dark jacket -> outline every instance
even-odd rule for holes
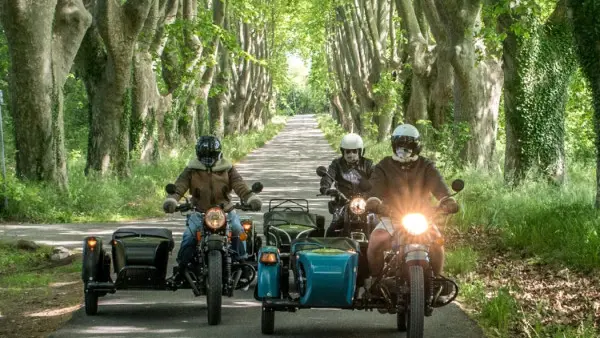
[[[441,175],[435,166],[433,162],[420,156],[416,161],[409,164],[397,162],[390,156],[383,159],[375,166],[369,181],[372,187],[369,193],[369,196],[378,198],[395,213],[402,214],[412,212],[429,212],[432,205],[431,194],[439,200],[451,194]]]
[[[210,170],[204,166],[201,162],[196,159],[192,159],[177,179],[175,183],[176,187],[176,193],[168,196],[179,200],[189,190],[192,196],[191,203],[195,205],[200,211],[205,211],[209,208],[222,203],[225,204],[224,210],[227,212],[234,208],[229,195],[232,190],[242,199],[247,202],[254,195],[235,168],[228,160],[220,159]]]
[[[356,166],[349,166],[347,162],[341,156],[340,158],[334,159],[329,166],[328,172],[337,182],[336,188],[348,198],[350,198],[355,194],[361,192],[358,186],[361,178],[368,179],[371,177],[373,165],[372,160],[365,158],[360,158],[360,159]],[[323,176],[320,182],[321,188],[329,189],[333,180],[327,176]]]

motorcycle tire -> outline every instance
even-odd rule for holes
[[[90,291],[84,290],[85,304],[85,309],[86,315],[93,316],[91,315],[96,315],[98,311],[98,294],[92,291]]]
[[[424,320],[425,300],[424,293],[425,289],[424,284],[424,276],[423,267],[418,265],[409,266],[410,292],[410,301],[407,322],[407,338],[422,338],[424,335]]]
[[[208,258],[208,267],[207,290],[208,321],[209,325],[216,325],[220,324],[221,320],[222,292],[223,288],[222,283],[222,273],[223,269],[222,260],[222,253],[217,250],[209,251]]]
[[[261,332],[264,334],[273,334],[274,332],[275,315],[275,311],[267,308],[263,305],[262,309],[261,322]]]

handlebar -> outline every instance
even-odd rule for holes
[[[197,209],[190,202],[187,202],[180,204],[176,207],[175,211],[178,212],[184,212]],[[259,210],[253,210],[251,206],[247,204],[243,203],[238,203],[234,204],[234,209],[236,209],[244,211],[261,211]]]

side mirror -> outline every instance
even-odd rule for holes
[[[457,179],[452,182],[451,186],[454,191],[458,193],[464,189],[464,186],[465,182],[461,179]]]
[[[262,192],[263,188],[263,184],[260,182],[255,182],[252,186],[251,190],[255,193],[259,193]]]
[[[316,170],[317,175],[321,177],[323,177],[327,175],[327,169],[323,166],[319,166]]]
[[[365,179],[361,179],[358,186],[359,188],[362,192],[366,192],[371,190],[372,186],[369,181],[370,180]]]
[[[174,184],[170,183],[166,185],[165,190],[168,194],[175,194],[176,192],[176,186]]]

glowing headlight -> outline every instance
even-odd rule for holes
[[[241,221],[243,229],[247,232],[251,230],[252,226],[252,221],[248,220]]]
[[[366,209],[366,200],[361,197],[357,197],[353,199],[352,199],[349,205],[350,207],[351,212],[357,215],[360,215],[364,213]]]
[[[424,215],[416,213],[414,214],[408,214],[403,217],[402,221],[402,225],[406,231],[410,234],[415,236],[423,234],[428,228],[428,224],[427,220]]]
[[[224,226],[226,222],[226,218],[225,214],[221,208],[216,207],[208,210],[205,214],[205,224],[210,228],[214,230],[216,230]]]

